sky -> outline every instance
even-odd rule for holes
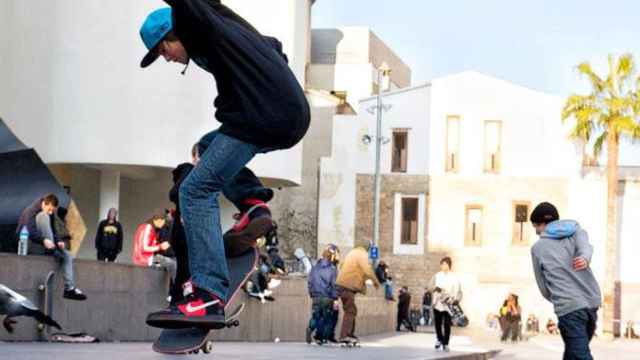
[[[413,84],[425,83],[431,79],[468,70],[474,70],[534,89],[561,96],[589,91],[588,83],[577,74],[574,66],[588,60],[599,73],[606,74],[608,54],[633,53],[640,69],[640,1],[624,0],[509,0],[384,0],[317,0],[313,8],[312,27],[317,28],[331,28],[343,26],[368,26],[412,68]],[[632,159],[640,165],[640,150],[625,155],[625,163]]]

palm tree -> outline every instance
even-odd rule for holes
[[[593,159],[598,159],[605,145],[607,150],[607,231],[605,281],[604,290],[604,311],[605,331],[612,332],[615,337],[620,337],[620,313],[619,282],[618,270],[619,260],[618,256],[617,219],[618,165],[619,146],[622,138],[636,140],[640,139],[640,124],[637,120],[640,116],[640,77],[635,77],[635,64],[632,55],[626,54],[616,59],[614,56],[609,56],[609,73],[606,80],[597,75],[587,61],[577,66],[579,74],[587,77],[592,87],[591,93],[586,95],[572,95],[567,99],[562,114],[562,121],[572,120],[575,124],[570,135],[572,139],[580,141],[584,144],[593,144]]]

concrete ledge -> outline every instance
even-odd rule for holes
[[[168,282],[165,272],[154,269],[121,264],[105,263],[88,260],[76,260],[76,282],[89,298],[84,303],[62,299],[63,283],[61,273],[56,273],[55,280],[53,318],[61,324],[64,332],[85,332],[104,341],[154,341],[160,330],[145,326],[146,313],[166,306],[167,286]],[[307,294],[307,279],[293,277],[284,280],[274,292],[275,302],[262,304],[241,294],[235,303],[245,302],[247,306],[240,318],[241,325],[236,328],[220,331],[215,334],[215,339],[227,341],[272,341],[277,337],[282,341],[304,341],[305,329],[309,321],[311,302]],[[40,295],[37,289],[49,271],[58,269],[53,257],[43,256],[20,257],[14,254],[0,254],[0,282],[29,298],[40,307]],[[356,297],[358,312],[356,331],[357,335],[370,335],[394,331],[397,304],[384,301],[382,290],[375,291],[370,287],[370,294]],[[27,318],[18,318],[19,323],[14,334],[10,335],[0,328],[0,341],[31,341],[42,339],[34,320]]]

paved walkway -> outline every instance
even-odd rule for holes
[[[456,350],[449,353],[436,352],[433,348],[434,338],[432,334],[405,334],[374,337],[365,339],[361,348],[348,349],[337,346],[322,346],[293,343],[215,343],[213,355],[219,359],[291,360],[310,359],[326,360],[343,359],[355,360],[400,359],[423,360],[439,359],[460,360],[485,360],[487,356],[475,356],[481,350],[475,347],[467,337],[453,337],[451,346]],[[75,360],[111,360],[184,359],[183,356],[167,356],[154,353],[149,343],[71,344],[29,343],[0,343],[0,360],[50,360],[54,359]],[[193,358],[205,358],[204,354]]]
[[[362,348],[348,349],[335,346],[320,346],[295,343],[215,343],[213,355],[218,359],[293,360],[307,359],[330,360],[338,359],[359,360],[398,359],[421,360],[443,359],[454,360],[484,360],[490,357],[486,354],[492,350],[502,349],[493,359],[502,360],[550,360],[562,358],[563,345],[560,337],[543,335],[515,344],[498,342],[495,334],[480,331],[466,332],[457,331],[459,335],[453,337],[451,343],[452,352],[447,354],[433,350],[435,336],[430,333],[405,333],[365,338]],[[154,353],[149,343],[64,344],[39,343],[0,343],[0,360],[51,360],[55,359],[74,360],[124,360],[185,359],[181,356],[167,356]],[[633,360],[640,360],[640,341],[619,340],[611,342],[596,339],[591,343],[594,359]],[[207,358],[203,354],[192,358]]]

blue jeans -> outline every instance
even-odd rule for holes
[[[594,334],[597,320],[597,309],[581,309],[559,317],[558,327],[562,336],[565,346],[563,360],[592,360],[593,358],[590,351],[589,344]]]
[[[393,299],[393,282],[390,280],[388,280],[383,283],[385,295],[385,297],[388,301],[389,300]]]
[[[246,173],[245,165],[258,153],[267,151],[256,146],[214,131],[204,136],[200,143],[201,150],[207,148],[200,155],[200,162],[191,172],[180,187],[179,193],[181,210],[187,242],[191,280],[196,287],[211,292],[226,302],[229,283],[229,277],[220,222],[219,196],[221,192],[238,207],[247,194],[254,192],[258,189],[247,185],[246,181],[236,181],[236,177],[241,171]],[[261,184],[252,172],[253,179],[249,179],[251,184]]]
[[[322,340],[326,340],[330,338],[332,333],[332,329],[335,329],[335,325],[333,321],[333,312],[334,314],[333,306],[334,300],[327,298],[321,297],[312,299],[312,316],[309,323],[309,328],[316,331],[316,337]]]
[[[273,197],[273,190],[264,187],[260,181],[249,168],[243,167],[235,176],[224,185],[222,192],[227,199],[234,204],[237,209],[241,212],[247,211],[252,205],[245,204],[244,200],[249,198],[258,199],[268,203]],[[201,138],[198,144],[198,154],[204,154],[213,140],[218,136],[218,131],[212,131]],[[261,149],[260,153],[268,152],[270,149]]]

